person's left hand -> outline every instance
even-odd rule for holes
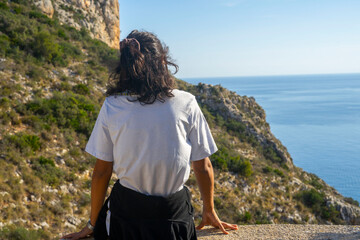
[[[76,240],[84,238],[89,236],[92,235],[93,231],[88,228],[89,227],[84,227],[81,231],[74,233],[63,236],[60,240]]]

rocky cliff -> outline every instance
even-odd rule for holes
[[[293,165],[292,159],[286,148],[271,132],[270,127],[266,120],[265,111],[258,105],[253,97],[241,96],[218,85],[214,86],[201,83],[195,86],[184,83],[180,83],[181,88],[193,93],[202,107],[204,114],[210,111],[211,115],[207,115],[207,119],[212,127],[212,131],[220,149],[225,148],[229,151],[227,157],[231,159],[231,151],[249,160],[254,173],[244,178],[244,174],[231,167],[231,160],[227,162],[227,171],[216,170],[215,191],[215,204],[224,217],[233,222],[240,221],[251,223],[337,223],[358,224],[360,219],[360,208],[356,202],[344,197],[314,174],[308,173]],[[188,183],[192,188],[195,208],[201,211],[201,202],[196,185],[191,177]],[[213,164],[221,167],[217,161],[216,153],[213,157]],[[228,218],[234,211],[236,216]],[[244,134],[237,134],[239,130]]]
[[[232,119],[244,124],[246,133],[255,137],[256,141],[265,147],[269,147],[274,150],[276,155],[278,155],[283,163],[289,168],[293,168],[293,162],[291,157],[286,148],[272,133],[269,125],[266,121],[266,115],[264,110],[257,103],[253,97],[242,96],[242,97],[233,92],[226,90],[220,86],[214,87],[210,85],[200,84],[200,91],[197,97],[198,101],[207,106],[213,111],[221,115],[225,120]]]
[[[33,0],[35,4],[45,14],[51,18],[55,14],[62,23],[68,24],[79,30],[83,28],[87,29],[92,37],[96,38],[108,44],[110,47],[118,49],[119,47],[120,32],[119,19],[119,4],[118,0]]]

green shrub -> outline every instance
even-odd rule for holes
[[[28,6],[28,4],[29,4],[27,0],[12,0],[11,2],[19,4],[26,6]]]
[[[337,211],[333,205],[330,206],[323,206],[321,209],[321,217],[327,220],[333,221],[334,222],[338,224],[341,223],[337,220],[341,218],[339,211]]]
[[[278,169],[274,169],[274,171],[273,169],[274,173],[281,177],[285,177],[285,175],[282,171]]]
[[[13,11],[17,14],[18,14],[22,13],[23,9],[21,8],[23,7],[17,6],[13,8]]]
[[[82,95],[88,95],[90,92],[89,87],[84,84],[78,84],[74,86],[73,89],[74,92]]]
[[[0,2],[0,9],[6,10],[10,9],[9,8],[5,2]]]
[[[59,46],[55,41],[54,37],[48,32],[43,31],[34,36],[34,40],[32,43],[32,47],[33,55],[37,58],[41,60],[45,61],[49,63],[53,63],[55,65],[66,66],[65,61],[64,63],[62,57],[63,53],[60,50]]]
[[[41,13],[42,12],[34,11],[30,11],[29,13],[29,17],[32,18],[38,19],[40,20],[45,19],[49,19],[46,15]]]
[[[215,209],[220,210],[223,208],[222,203],[222,199],[218,197],[214,197],[214,203]]]
[[[45,78],[46,76],[46,74],[44,70],[43,69],[43,68],[33,65],[32,64],[29,68],[29,69],[26,74],[28,76],[33,80],[38,81]]]
[[[45,158],[41,156],[40,156],[38,160],[39,164],[43,166],[48,164],[49,165],[55,167],[55,164],[53,160],[46,158]]]
[[[71,86],[68,82],[64,81],[65,82],[62,82],[58,85],[55,87],[60,91],[67,91],[71,90],[72,87]]]
[[[59,45],[59,47],[63,55],[66,56],[67,59],[71,58],[75,59],[80,60],[82,59],[83,55],[82,51],[76,46],[75,45],[68,42],[61,42]]]
[[[81,152],[79,148],[77,147],[72,147],[71,149],[70,147],[69,154],[73,157],[79,157],[81,154]]]
[[[270,160],[275,163],[281,163],[282,161],[281,157],[278,154],[272,147],[269,146],[263,149],[263,153],[264,157]]]
[[[31,135],[19,133],[19,134],[5,136],[5,142],[9,143],[9,144],[13,145],[17,148],[22,152],[24,153],[30,150],[31,150],[34,152],[40,149],[41,146],[40,139],[39,137],[35,135]]]
[[[239,174],[245,177],[250,177],[253,173],[252,166],[250,162],[245,158],[239,155],[234,153],[230,154],[229,150],[227,148],[223,147],[219,147],[218,151],[214,154],[211,156],[211,160],[215,168],[217,168],[225,171],[228,170]]]
[[[269,173],[273,172],[273,168],[272,168],[268,166],[267,166],[262,169],[263,171],[263,173]]]
[[[346,202],[359,207],[359,202],[356,200],[350,197],[345,197],[344,200]]]
[[[65,40],[69,40],[69,37],[64,30],[65,29],[58,29],[57,35]]]
[[[50,159],[40,156],[37,160],[33,161],[32,168],[35,172],[35,175],[45,182],[49,185],[54,186],[58,186],[62,181],[64,174],[64,172],[60,169],[56,167],[54,161]]]
[[[255,214],[254,215],[255,224],[270,224],[270,222],[268,218],[264,212],[260,210],[256,210]]]
[[[1,34],[0,37],[0,56],[5,57],[7,52],[10,48],[10,41],[8,36]]]
[[[9,98],[5,97],[1,97],[3,98],[0,98],[0,107],[4,107],[5,108],[9,107],[10,103],[10,102]]]
[[[324,195],[319,193],[319,192],[314,189],[310,189],[312,190],[305,190],[299,193],[297,196],[306,206],[311,208],[312,207],[319,205],[322,205],[324,202]]]
[[[37,240],[50,239],[50,237],[48,233],[46,233],[42,230],[27,230],[26,228],[13,225],[11,226],[7,226],[1,229],[0,230],[1,239],[21,240]]]
[[[22,123],[26,124],[32,127],[36,130],[41,130],[43,128],[44,124],[44,122],[37,116],[31,115],[27,115],[22,118]]]
[[[323,188],[323,186],[319,181],[318,179],[314,178],[313,179],[312,178],[310,182],[309,180],[309,184],[315,187],[315,188],[319,190]]]
[[[64,94],[55,91],[53,97],[49,99],[37,98],[30,102],[26,106],[28,111],[29,111],[40,117],[42,119],[49,124],[56,124],[60,128],[70,128],[74,129],[77,133],[82,133],[89,137],[98,114],[97,106],[84,97],[80,95],[74,94],[69,92]]]
[[[300,192],[295,196],[297,199],[302,201],[307,207],[311,208],[316,215],[318,217],[326,220],[331,221],[336,224],[340,224],[342,223],[341,219],[340,212],[336,210],[334,206],[330,205],[327,205],[325,200],[325,196],[323,193],[319,193],[317,190],[313,189],[309,190],[305,190]]]
[[[226,121],[225,125],[228,131],[239,132],[241,133],[245,132],[246,128],[245,124],[239,121],[233,120],[234,119],[230,119]]]
[[[246,211],[245,212],[244,214],[239,214],[238,218],[236,219],[237,221],[235,222],[247,223],[251,223],[252,218],[252,214],[250,212]]]
[[[229,170],[240,174],[241,175],[245,177],[248,177],[252,175],[253,173],[252,167],[251,163],[247,160],[244,160],[239,157],[241,156],[238,156],[238,157],[230,159],[229,168]]]

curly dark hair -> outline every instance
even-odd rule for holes
[[[164,102],[166,97],[173,97],[172,90],[173,90],[175,81],[167,66],[173,66],[175,69],[175,74],[178,70],[178,67],[169,56],[169,50],[167,46],[159,40],[155,34],[143,31],[133,30],[127,37],[130,41],[121,41],[120,59],[114,71],[110,76],[106,94],[108,96],[114,95],[125,92],[137,95],[137,99],[134,99],[142,104],[152,104],[157,100]],[[133,44],[135,40],[138,44]]]

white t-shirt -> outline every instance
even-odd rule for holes
[[[106,161],[113,162],[113,169],[123,186],[148,195],[166,196],[182,189],[189,176],[190,170],[190,161],[200,160],[216,152],[217,148],[207,123],[193,95],[187,92],[176,89],[172,91],[174,97],[167,98],[165,102],[156,101],[152,104],[141,105],[138,101],[131,102],[126,99],[134,99],[134,97],[120,95],[107,97],[103,104],[91,135],[86,147],[85,151],[99,159]]]

